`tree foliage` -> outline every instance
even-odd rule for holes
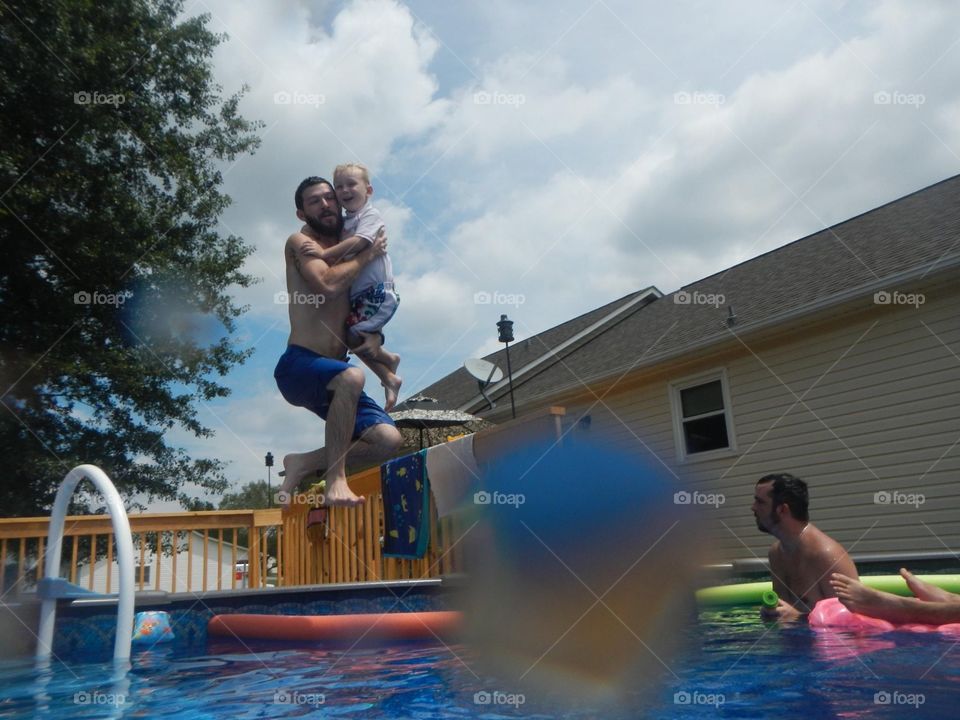
[[[223,495],[219,504],[219,510],[239,510],[264,509],[274,506],[271,501],[274,493],[278,491],[277,486],[268,486],[268,482],[260,480],[247,483],[237,491]],[[278,557],[277,536],[275,528],[269,528],[265,534],[266,545],[265,550],[268,557],[267,564],[268,572],[276,569]],[[250,548],[249,530],[242,528],[238,532],[237,543],[244,547]]]
[[[0,515],[31,515],[47,512],[63,474],[84,461],[102,466],[127,499],[138,493],[186,502],[190,486],[216,492],[227,487],[219,460],[191,459],[183,449],[168,445],[168,433],[178,426],[200,437],[212,434],[198,419],[198,406],[228,393],[218,380],[249,353],[234,340],[235,319],[244,311],[233,302],[229,289],[254,281],[240,269],[251,248],[238,237],[220,235],[217,222],[230,199],[219,190],[228,164],[256,147],[258,124],[238,115],[239,93],[224,98],[212,75],[211,55],[224,37],[207,30],[208,16],[185,18],[178,0],[28,0],[6,0],[0,7],[0,235],[4,257],[0,269],[0,446],[5,468],[0,480]]]
[[[235,492],[224,494],[219,503],[219,510],[236,510],[265,509],[273,506],[271,502],[271,493],[276,493],[279,489],[276,484],[269,488],[267,482],[261,480],[248,483]]]

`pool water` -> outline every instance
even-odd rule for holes
[[[165,649],[135,654],[132,669],[111,682],[112,665],[72,661],[40,670],[25,662],[0,664],[0,718],[66,718],[97,717],[204,718],[344,717],[351,718],[777,718],[960,718],[960,650],[954,641],[935,634],[894,633],[868,636],[814,632],[805,626],[781,627],[760,622],[755,609],[703,612],[699,623],[691,626],[689,649],[666,665],[660,678],[649,678],[652,691],[640,693],[641,681],[625,689],[620,706],[599,708],[505,689],[502,682],[475,674],[469,649],[462,646],[412,645],[373,649],[288,648],[210,644],[205,655],[177,655]]]

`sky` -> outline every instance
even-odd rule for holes
[[[233,392],[221,401],[200,404],[199,416],[216,434],[207,440],[174,430],[168,439],[196,456],[222,459],[233,488],[266,477],[264,454],[282,455],[323,446],[323,423],[311,413],[285,404],[273,381],[272,370],[288,339],[286,308],[273,299],[284,288],[282,247],[287,236],[299,227],[292,196],[298,182],[308,175],[330,176],[337,163],[360,160],[372,170],[373,202],[385,218],[401,307],[386,328],[387,348],[402,355],[403,399],[458,368],[464,361],[498,349],[496,322],[506,312],[519,341],[648,285],[666,293],[958,173],[960,149],[960,4],[948,0],[656,2],[629,0],[486,0],[482,2],[396,1],[188,0],[183,15],[209,14],[209,29],[228,36],[213,57],[216,78],[226,96],[247,87],[239,109],[246,118],[264,122],[260,150],[224,166],[224,191],[234,199],[219,228],[255,247],[245,269],[261,281],[234,294],[249,309],[239,324],[239,339],[254,355],[222,380]],[[382,401],[376,381],[368,372],[368,392]]]

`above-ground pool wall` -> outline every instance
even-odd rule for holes
[[[138,597],[136,612],[148,610],[168,612],[174,641],[154,646],[151,642],[133,645],[134,662],[139,654],[151,651],[204,652],[207,644],[207,624],[216,615],[241,613],[268,615],[331,615],[364,613],[413,612],[456,609],[456,588],[442,587],[438,580],[375,583],[296,587],[280,589],[212,592],[203,594],[185,593],[169,596],[166,602],[157,604],[155,599]],[[74,661],[106,661],[112,654],[117,620],[115,603],[105,603],[98,606],[64,606],[58,610],[54,636],[54,655],[60,659]],[[25,649],[27,654],[33,654],[35,645],[31,644]],[[243,649],[244,643],[237,641],[237,647]]]
[[[691,501],[717,502],[703,507],[718,562],[764,558],[772,538],[758,531],[750,509],[755,481],[769,472],[792,472],[810,483],[811,520],[857,555],[880,553],[939,553],[960,548],[960,442],[960,280],[954,274],[901,292],[922,292],[922,305],[878,305],[870,297],[753,335],[746,333],[719,346],[627,375],[615,385],[596,385],[587,391],[544,399],[546,403],[565,405],[571,430],[657,460],[676,475],[677,491],[688,491]],[[677,411],[671,398],[679,386],[722,377],[733,448],[682,458]],[[724,497],[696,496],[695,491]]]

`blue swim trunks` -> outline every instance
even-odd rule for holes
[[[333,393],[326,388],[336,376],[348,368],[355,367],[344,361],[323,356],[301,346],[291,344],[281,357],[274,371],[274,376],[281,394],[288,403],[311,410],[325,421]],[[380,423],[395,425],[393,421],[379,405],[363,391],[359,398],[353,436],[354,440],[360,437],[366,429]]]

